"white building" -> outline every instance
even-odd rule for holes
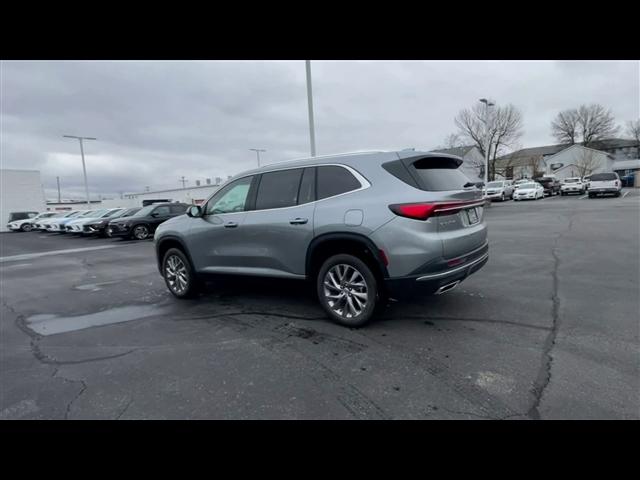
[[[485,160],[479,149],[473,145],[468,146],[457,147],[445,149],[441,149],[430,151],[433,153],[443,153],[457,156],[462,158],[464,163],[459,169],[473,182],[480,182],[484,181],[484,164]]]
[[[180,202],[190,204],[201,204],[212,194],[219,189],[219,185],[207,184],[203,185],[184,188],[161,190],[125,194],[120,198],[106,200],[102,200],[101,205],[103,208],[132,207],[139,207],[143,205],[143,201],[158,201]]]
[[[609,172],[613,172],[614,157],[609,153],[581,146],[576,144],[563,150],[556,154],[545,158],[545,174],[552,174],[559,180],[571,177],[581,177],[595,173]]]
[[[0,231],[9,231],[6,227],[11,212],[24,212],[28,211],[41,212],[46,210],[46,203],[44,191],[41,181],[40,171],[34,170],[0,169]]]

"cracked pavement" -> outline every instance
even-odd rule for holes
[[[114,248],[0,262],[0,419],[596,419],[640,419],[639,295],[640,257],[640,192],[634,190],[624,198],[585,199],[561,196],[534,202],[494,204],[486,210],[490,241],[490,259],[485,267],[446,295],[392,303],[379,319],[364,329],[348,330],[328,322],[304,282],[231,279],[223,284],[212,283],[198,300],[180,301],[172,299],[156,269],[152,243],[79,238],[31,232],[0,235],[0,257],[113,244]],[[52,321],[64,323],[61,333],[42,335],[37,327]]]

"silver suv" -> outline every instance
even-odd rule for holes
[[[399,299],[418,294],[440,294],[454,288],[469,275],[480,269],[488,260],[487,228],[483,218],[483,194],[459,169],[463,159],[449,155],[408,151],[394,152],[369,152],[317,157],[274,164],[243,173],[229,180],[201,206],[191,206],[185,214],[167,221],[157,228],[154,239],[159,270],[172,294],[181,299],[197,294],[202,279],[206,274],[243,275],[312,280],[321,304],[332,320],[346,326],[359,327],[368,322],[389,297]]]

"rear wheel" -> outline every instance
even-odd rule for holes
[[[383,300],[377,281],[369,266],[357,257],[346,254],[340,254],[331,257],[325,261],[318,273],[316,280],[317,294],[322,307],[332,320],[344,326],[351,327],[361,327],[370,321],[377,309],[378,304]]]
[[[20,229],[24,232],[28,232],[32,230],[33,228],[32,224],[28,223],[25,223],[21,225]]]
[[[501,202],[504,202],[505,200],[505,196],[504,191],[501,195]]]
[[[191,298],[197,295],[199,288],[199,282],[187,257],[182,251],[176,248],[171,248],[165,254],[162,265],[162,270],[166,285],[172,294],[176,297],[181,299],[186,298]]]
[[[135,239],[139,240],[143,240],[148,238],[150,233],[149,231],[149,227],[146,225],[142,224],[134,227],[132,231],[132,235]]]

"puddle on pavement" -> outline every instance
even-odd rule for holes
[[[105,286],[117,283],[119,283],[115,281],[111,281],[107,282],[97,283],[78,285],[74,287],[76,290],[87,291],[97,291],[102,290],[102,287]]]
[[[44,336],[80,330],[92,327],[126,322],[162,314],[167,311],[167,307],[160,307],[156,305],[138,305],[136,306],[128,306],[115,308],[90,314],[74,316],[62,316],[54,314],[40,314],[34,315],[26,319],[26,326],[38,334]]]

